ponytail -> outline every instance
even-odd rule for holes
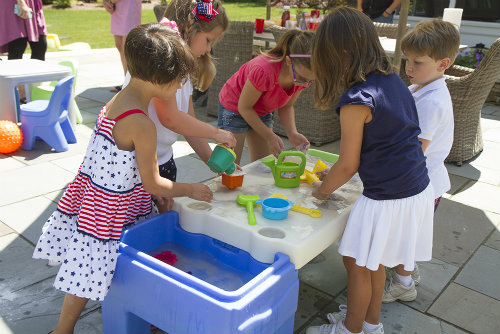
[[[271,58],[273,62],[281,62],[288,56],[291,54],[311,54],[313,41],[314,33],[309,31],[301,31],[296,29],[292,29],[283,34],[274,48],[264,53],[267,57]],[[310,58],[303,57],[305,58],[296,58],[297,62],[309,69],[311,68]]]

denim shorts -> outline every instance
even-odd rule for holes
[[[218,117],[218,122],[217,127],[221,129],[229,131],[232,133],[244,133],[251,129],[251,127],[240,114],[231,111],[225,108],[219,102]],[[260,117],[261,121],[268,127],[272,128],[273,124],[273,114],[269,113]]]

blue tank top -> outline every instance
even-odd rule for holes
[[[341,96],[336,112],[340,114],[340,107],[347,105],[365,105],[371,108],[372,120],[364,125],[360,162],[358,172],[364,187],[363,195],[371,199],[378,200],[399,199],[413,196],[424,190],[430,182],[427,173],[425,158],[418,137],[420,131],[417,112],[414,100],[409,90],[397,74],[385,75],[377,72],[368,74],[365,82],[360,82],[348,90]]]

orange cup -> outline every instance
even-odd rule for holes
[[[255,22],[255,29],[256,33],[263,33],[264,23],[265,20],[263,19],[256,19]]]
[[[236,175],[229,175],[225,173],[222,173],[222,184],[226,186],[230,189],[235,189],[233,188],[241,187],[243,182],[244,174]]]

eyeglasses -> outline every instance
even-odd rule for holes
[[[309,85],[315,81],[313,80],[308,81],[298,80],[296,78],[296,74],[294,64],[293,65],[293,60],[291,59],[291,61],[293,76],[294,83],[304,85]],[[310,58],[312,56],[308,54],[290,54],[289,57],[292,58]]]

